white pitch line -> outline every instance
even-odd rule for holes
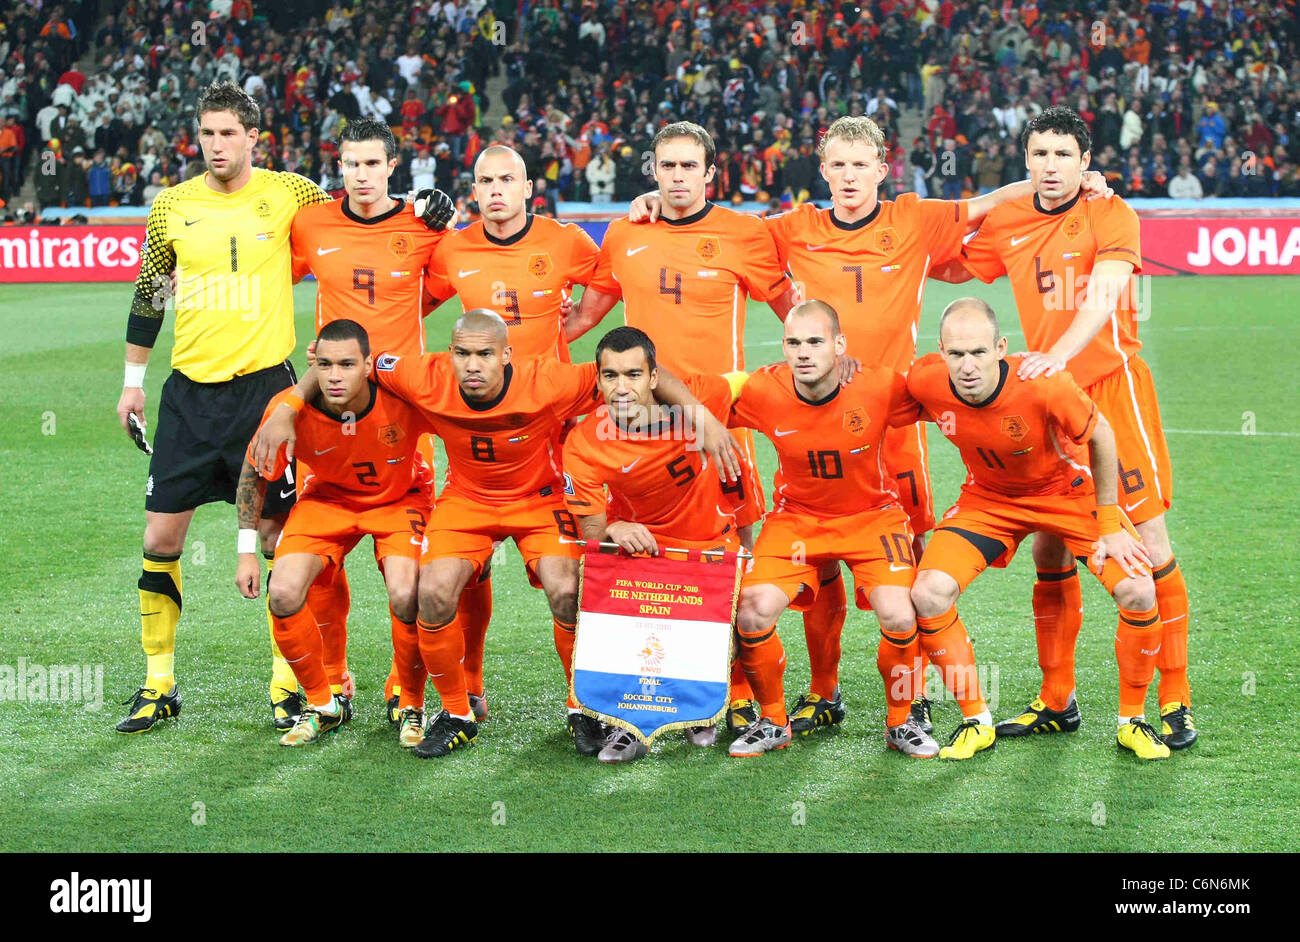
[[[1197,430],[1166,428],[1164,432],[1176,434],[1211,435],[1217,436],[1252,437],[1260,436],[1275,437],[1300,438],[1300,433],[1292,432],[1268,432],[1264,431],[1249,433],[1227,430]]]

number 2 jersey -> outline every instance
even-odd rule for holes
[[[431,496],[431,483],[415,449],[420,435],[430,429],[417,409],[370,381],[370,404],[356,416],[336,416],[321,407],[318,393],[301,409],[296,420],[295,454],[311,464],[300,484],[300,499],[310,498],[360,510],[379,507],[396,502],[414,490]],[[273,482],[284,474],[287,463],[285,446],[280,447],[272,472],[262,476]],[[262,423],[294,390],[286,389],[272,398],[264,413]],[[247,459],[253,463],[251,442]]]

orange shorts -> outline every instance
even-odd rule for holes
[[[958,503],[948,510],[938,524],[926,548],[918,568],[941,570],[956,580],[963,591],[989,565],[1000,568],[1008,565],[1021,541],[1031,533],[1046,532],[1060,537],[1073,555],[1091,569],[1090,561],[1099,539],[1095,498],[1091,491],[1070,495],[1024,496],[997,500],[963,491]],[[1113,593],[1116,585],[1128,576],[1114,559],[1107,558],[1100,573],[1094,572],[1109,592]],[[1121,511],[1121,523],[1132,535],[1137,533]]]
[[[542,587],[535,573],[536,560],[546,555],[578,559],[580,549],[575,543],[561,543],[561,539],[579,540],[577,523],[571,512],[566,508],[562,497],[529,499],[503,504],[491,505],[445,488],[437,500],[428,523],[420,562],[422,567],[435,559],[452,557],[470,560],[474,567],[473,580],[480,576],[498,544],[513,538],[524,559],[530,583],[536,588]]]
[[[934,528],[935,520],[928,468],[928,450],[926,438],[926,422],[906,426],[887,428],[883,439],[882,452],[887,474],[897,486],[901,505],[908,516],[914,534],[922,535]]]
[[[321,556],[327,573],[342,565],[344,558],[365,535],[373,536],[375,557],[378,562],[390,556],[419,557],[428,515],[428,504],[423,494],[415,492],[392,504],[366,509],[345,506],[308,497],[296,502],[282,531],[275,550],[275,559],[294,553],[309,553]]]
[[[807,612],[820,590],[820,573],[830,564],[847,563],[854,577],[856,605],[861,609],[870,610],[869,593],[879,585],[911,588],[916,572],[912,552],[913,535],[905,512],[898,505],[842,517],[821,518],[789,512],[767,514],[754,549],[754,557],[742,580],[742,587],[767,583],[781,588],[791,599],[791,608]]]
[[[1139,356],[1130,357],[1126,365],[1102,378],[1084,391],[1095,401],[1114,430],[1119,467],[1119,505],[1132,522],[1141,524],[1162,514],[1171,507],[1172,487],[1171,464],[1158,406],[1153,379],[1148,366]]]
[[[723,487],[723,492],[728,502],[728,507],[736,514],[736,524],[738,528],[752,525],[763,519],[765,511],[765,497],[758,468],[752,430],[746,429],[734,429],[733,432],[748,460],[740,481]]]

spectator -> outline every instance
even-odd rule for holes
[[[111,194],[111,174],[109,166],[105,162],[105,152],[99,148],[95,153],[93,160],[86,172],[86,182],[91,206],[98,207],[108,205]]]
[[[1217,102],[1210,101],[1206,103],[1204,113],[1196,125],[1197,147],[1213,151],[1222,147],[1227,133],[1226,124],[1223,117],[1219,112]]]
[[[558,207],[554,191],[549,187],[547,177],[538,177],[534,182],[533,194],[530,203],[530,211],[537,215],[547,216],[554,219],[557,215]]]
[[[991,192],[1001,186],[1004,159],[997,144],[986,144],[975,161],[974,170],[979,195],[984,195]]]
[[[428,144],[421,142],[416,145],[414,158],[410,161],[411,189],[415,191],[436,188],[436,172],[437,162],[431,154]]]
[[[909,164],[912,168],[913,176],[913,189],[922,199],[930,195],[930,181],[936,171],[936,162],[935,157],[926,144],[924,138],[919,137],[914,140],[914,145],[909,157]]]
[[[1190,167],[1185,165],[1179,168],[1178,174],[1168,183],[1168,197],[1175,199],[1186,199],[1199,200],[1203,198],[1203,192],[1200,180],[1190,172]]]
[[[592,203],[607,203],[613,199],[615,189],[616,167],[609,155],[607,145],[601,145],[598,149],[597,155],[590,161],[585,169],[585,175]]]

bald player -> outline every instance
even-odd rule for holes
[[[1114,432],[1097,406],[1065,371],[1026,379],[1017,373],[1024,357],[1006,358],[1007,340],[1001,336],[994,311],[978,298],[962,298],[947,306],[940,321],[940,352],[919,359],[908,374],[907,389],[919,408],[960,451],[969,474],[957,502],[944,514],[922,558],[912,594],[921,633],[946,632],[960,639],[967,635],[954,606],[960,594],[987,566],[1006,567],[1024,536],[1044,531],[1060,539],[1072,557],[1087,564],[1115,599],[1119,609],[1115,648],[1119,671],[1117,744],[1145,760],[1168,758],[1169,749],[1145,719],[1145,701],[1160,644],[1160,629],[1149,557],[1119,506]],[[985,717],[968,717],[946,747],[960,759],[993,745],[998,735]]]

